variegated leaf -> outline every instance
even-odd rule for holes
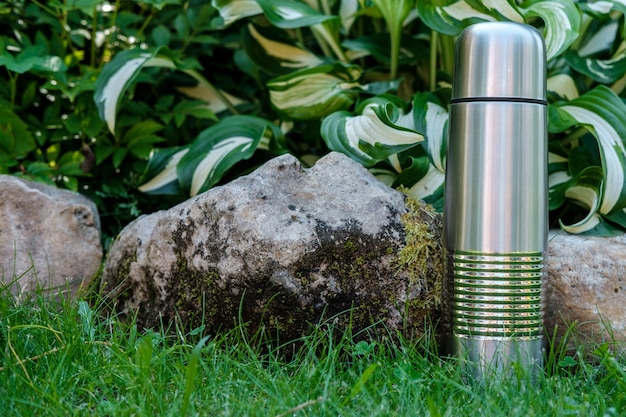
[[[219,13],[226,27],[237,21],[244,18],[264,13],[256,0],[212,0],[211,4]]]
[[[336,112],[325,118],[322,123],[321,134],[329,149],[343,153],[365,166],[370,167],[394,154],[415,146],[423,140],[423,136],[412,129],[401,127],[396,123],[401,113],[395,104],[381,97],[377,97],[364,101],[358,109],[355,116],[346,111]]]
[[[323,14],[310,7],[306,3],[294,0],[256,0],[261,7],[265,16],[274,26],[285,29],[290,29],[308,27],[321,23],[327,20],[333,19],[338,20],[337,16]]]
[[[441,172],[445,172],[445,157],[447,150],[447,134],[448,112],[438,97],[431,93],[417,93],[413,99],[413,105],[414,129],[419,132],[423,132],[425,139],[425,148],[434,167]]]
[[[115,133],[115,121],[118,106],[122,95],[143,67],[152,66],[158,66],[170,68],[174,68],[175,66],[172,60],[168,58],[155,56],[158,51],[151,52],[139,49],[133,49],[119,52],[103,69],[96,82],[95,87],[94,99],[97,106],[100,117],[106,122],[109,129],[112,133]]]
[[[417,1],[418,12],[421,18],[429,27],[438,32],[449,35],[458,35],[465,27],[479,22],[494,21],[511,21],[523,23],[538,17],[544,21],[544,34],[548,59],[554,58],[567,49],[578,37],[580,28],[580,14],[573,1],[569,0],[536,0],[525,3],[523,8],[517,6],[514,0],[497,0],[481,1],[465,0],[440,3],[434,0]]]
[[[613,91],[604,86],[598,86],[593,90],[576,99],[558,108],[570,115],[579,125],[587,127],[597,140],[602,161],[602,167],[604,174],[604,178],[601,202],[599,208],[599,214],[611,214],[622,210],[626,205],[626,148],[624,144],[624,138],[626,138],[626,105]]]
[[[621,78],[626,72],[626,48],[619,50],[611,59],[604,60],[588,58],[584,58],[580,56],[575,52],[571,51],[565,54],[565,58],[570,66],[577,71],[589,77],[593,80],[599,83],[609,84],[614,82]]]
[[[183,156],[189,151],[189,147],[177,148],[155,149],[151,153],[147,169],[142,178],[147,181],[137,188],[143,193],[165,195],[167,194],[176,195],[181,194],[177,173],[177,166]]]
[[[278,29],[271,27],[258,27],[250,23],[243,33],[243,43],[246,53],[255,64],[270,74],[283,75],[298,70],[318,66],[323,64],[323,60],[316,55],[309,51],[296,45],[289,37],[285,35]]]
[[[265,136],[277,137],[282,135],[281,130],[266,120],[251,116],[231,116],[201,132],[191,145],[188,152],[182,157],[177,166],[177,176],[182,190],[187,191],[192,196],[207,190],[217,183],[228,170],[236,163],[252,156]]]
[[[581,172],[577,178],[570,180],[573,184],[566,189],[564,193],[565,197],[575,201],[589,210],[587,216],[581,220],[571,225],[566,225],[559,219],[560,224],[562,229],[570,233],[578,233],[589,232],[600,224],[603,221],[598,213],[601,205],[604,176],[601,167],[593,166],[587,168]]]
[[[273,79],[267,83],[272,104],[276,111],[284,118],[294,120],[304,120],[320,118],[335,111],[346,109],[352,105],[357,96],[356,90],[359,86],[358,79],[361,74],[360,68],[355,66],[336,65],[324,65],[309,69],[294,72],[290,74]]]
[[[573,79],[570,75],[566,74],[555,74],[557,75],[550,76],[547,80],[547,88],[548,92],[553,93],[559,96],[560,98],[568,100],[572,100],[578,97],[579,95],[578,89]]]
[[[558,56],[570,47],[574,41],[578,38],[580,31],[581,16],[575,4],[570,0],[537,0],[529,2],[529,5],[522,10],[524,17],[527,21],[534,17],[541,18],[544,22],[544,35],[546,47],[546,54],[548,60]]]

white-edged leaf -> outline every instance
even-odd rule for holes
[[[343,29],[347,34],[356,19],[356,14],[359,9],[359,0],[340,0],[339,13]]]
[[[237,21],[244,18],[264,13],[256,0],[212,0],[211,5],[216,9],[217,9],[226,27]]]
[[[420,17],[428,26],[436,31],[447,35],[456,36],[466,27],[474,23],[499,20],[494,16],[500,16],[501,21],[503,16],[507,16],[505,20],[510,20],[522,22],[523,18],[516,9],[510,3],[505,0],[495,0],[486,2],[488,6],[480,7],[480,4],[471,4],[466,0],[441,2],[433,0],[419,0],[417,4],[418,13]]]
[[[197,195],[201,190],[210,188],[212,184],[204,187],[205,183],[218,182],[212,179],[217,178],[217,173],[221,163],[230,155],[234,153],[238,153],[242,155],[249,155],[250,151],[254,151],[255,138],[242,136],[233,136],[222,140],[214,145],[211,149],[198,164],[193,175],[190,190],[190,196]],[[211,178],[211,182],[206,180]]]
[[[518,7],[514,0],[504,0],[472,1],[468,0],[440,2],[433,0],[419,0],[416,5],[421,19],[430,27],[438,32],[448,35],[456,36],[465,28],[472,24],[489,21],[512,21],[522,23],[529,22],[537,17],[544,21],[544,35],[548,60],[555,57],[567,49],[578,37],[580,28],[580,13],[572,0],[535,0],[524,4],[524,8]]]
[[[542,19],[545,25],[544,32],[547,59],[549,60],[559,55],[569,48],[579,35],[580,31],[581,16],[574,2],[570,0],[538,0],[530,3],[530,5],[522,10],[526,21],[533,17],[538,17]]]
[[[572,68],[599,83],[609,84],[614,82],[621,78],[626,72],[626,48],[622,48],[609,59],[604,60],[600,59],[584,58],[572,51],[565,54],[565,59]]]
[[[425,176],[424,176],[412,186],[409,189],[408,194],[425,201],[430,204],[436,205],[435,203],[443,198],[443,194],[445,177],[445,173],[441,172],[438,168],[431,164]]]
[[[146,172],[143,177],[150,179],[137,188],[142,192],[152,194],[179,194],[180,190],[178,182],[177,170],[177,166],[183,156],[189,151],[189,147],[179,148],[157,149],[152,151]]]
[[[110,62],[105,65],[96,82],[95,87],[94,98],[100,117],[106,122],[109,129],[112,133],[115,133],[115,124],[117,109],[122,95],[144,66],[158,66],[170,68],[176,67],[171,59],[164,57],[154,57],[158,51],[151,52],[139,49],[132,49],[118,53]]]
[[[624,144],[624,138],[626,138],[626,106],[620,97],[607,87],[602,85],[558,108],[570,115],[579,125],[587,127],[597,140],[600,152],[604,175],[602,199],[599,209],[600,214],[611,214],[626,207],[626,148]]]
[[[571,225],[565,225],[559,218],[559,222],[562,229],[570,233],[578,233],[589,232],[600,224],[602,220],[599,214],[604,177],[601,167],[593,166],[587,168],[581,172],[579,176],[574,180],[574,184],[565,191],[565,197],[574,200],[589,210],[587,216],[581,220]]]
[[[358,79],[361,74],[360,68],[353,66],[336,65],[324,65],[313,68],[298,71],[270,80],[267,84],[270,94],[270,99],[273,107],[284,118],[294,120],[300,120],[317,119],[338,110],[346,109],[352,105],[357,95],[355,89],[359,87]]]
[[[573,79],[570,75],[566,74],[557,74],[552,76],[547,79],[547,91],[554,93],[563,98],[568,100],[572,100],[579,97],[579,92]]]
[[[447,134],[448,112],[439,99],[433,93],[417,93],[413,99],[413,109],[414,125],[413,129],[424,134],[425,140],[425,148],[434,167],[441,172],[445,172],[445,157],[447,150]]]
[[[206,107],[215,113],[218,113],[228,109],[228,107],[222,98],[226,98],[234,106],[245,104],[248,102],[247,101],[232,95],[222,90],[218,90],[219,94],[213,86],[203,82],[199,82],[196,86],[190,87],[178,87],[177,90],[191,98],[198,99],[206,103]]]
[[[618,22],[610,22],[604,25],[585,42],[577,51],[579,56],[586,57],[597,54],[601,52],[607,51],[612,47],[617,35],[619,25]]]
[[[249,24],[243,34],[243,44],[247,54],[255,64],[270,74],[275,74],[279,75],[288,73],[293,71],[322,65],[324,61],[316,55],[309,51],[296,45],[291,39],[286,36],[279,37],[282,33],[278,29],[271,27],[257,27],[253,24]]]
[[[257,2],[262,9],[265,16],[274,26],[285,29],[292,29],[312,26],[332,19],[338,20],[337,16],[323,14],[310,7],[306,3],[294,0],[257,0]]]
[[[359,107],[355,116],[346,111],[336,112],[328,116],[322,121],[321,134],[329,149],[343,153],[368,168],[392,155],[415,146],[423,140],[423,136],[415,131],[401,126],[396,123],[401,113],[394,103],[381,97],[374,97],[363,102]]]
[[[275,139],[283,134],[279,128],[268,121],[254,116],[237,115],[225,118],[216,124],[202,131],[191,145],[188,153],[183,156],[177,166],[177,174],[182,191],[188,190],[190,196],[206,191],[218,182],[229,169],[236,163],[252,156],[265,136],[271,136]]]

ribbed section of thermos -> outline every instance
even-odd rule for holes
[[[455,67],[449,125],[444,217],[448,267],[446,289],[447,304],[451,314],[452,351],[466,359],[476,377],[483,378],[489,372],[506,370],[515,362],[528,367],[539,367],[542,362],[542,282],[544,278],[544,256],[547,244],[548,191],[547,186],[547,123],[545,47],[541,34],[529,25],[495,22],[475,24],[463,31],[457,40]]]

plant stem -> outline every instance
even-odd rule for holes
[[[610,86],[610,88],[618,95],[622,95],[621,94],[624,90],[626,87],[626,74]]]
[[[431,34],[430,50],[429,69],[429,90],[434,91],[436,87],[437,58],[438,40],[438,32],[432,29]]]
[[[390,33],[391,43],[391,57],[390,80],[394,80],[398,77],[399,56],[402,27],[401,25],[396,28],[392,28],[393,32]]]

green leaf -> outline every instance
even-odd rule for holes
[[[184,155],[189,151],[189,147],[175,147],[177,148],[158,149],[154,149],[151,153],[147,168],[141,179],[146,182],[137,188],[142,192],[150,194],[171,195],[176,195],[181,194],[181,190],[179,186],[177,171],[178,164]]]
[[[606,86],[599,86],[579,98],[560,106],[560,110],[569,114],[579,125],[587,127],[597,140],[601,158],[604,175],[603,187],[599,209],[599,214],[611,214],[621,210],[626,206],[626,148],[623,141],[626,136],[626,121],[624,117],[626,113],[626,106],[620,97]]]
[[[35,149],[37,145],[27,125],[20,117],[7,107],[0,106],[0,161],[6,162],[23,158],[29,153]]]
[[[262,14],[263,10],[257,2],[256,0],[212,0],[211,4],[219,13],[224,22],[224,26],[228,26],[237,21],[247,17]]]
[[[204,102],[209,110],[215,114],[226,110],[234,106],[242,105],[247,103],[246,101],[238,97],[236,97],[222,90],[215,87],[202,77],[196,74],[195,71],[184,71],[188,74],[195,78],[198,82],[198,84],[192,87],[178,87],[177,90],[191,98],[195,98]],[[217,119],[216,117],[210,117]]]
[[[258,5],[262,8],[265,16],[274,26],[285,29],[292,29],[312,26],[328,20],[338,20],[338,16],[329,15],[325,15],[316,11],[305,3],[294,0],[257,0]]]
[[[157,49],[151,52],[139,49],[131,49],[119,53],[107,64],[104,67],[96,82],[95,88],[94,99],[97,106],[100,117],[105,120],[111,132],[115,134],[115,122],[117,110],[122,95],[137,76],[143,67],[152,66],[171,68],[175,68],[174,62],[169,58],[164,56],[156,57]]]
[[[245,50],[247,54],[253,62],[268,73],[278,75],[286,74],[301,69],[314,67],[323,64],[323,60],[311,52],[296,45],[284,32],[272,27],[259,27],[249,24],[243,32],[242,39]]]
[[[564,51],[575,41],[579,34],[581,17],[575,3],[570,0],[532,0],[526,3],[521,7],[517,6],[515,1],[509,0],[494,0],[487,3],[467,0],[449,2],[445,0],[442,6],[437,0],[417,1],[418,12],[422,20],[435,31],[448,35],[456,36],[465,28],[475,23],[491,21],[512,21],[522,23],[529,22],[538,17],[544,21],[544,36],[546,44],[547,58],[550,59],[557,56]]]
[[[585,207],[589,209],[588,214],[585,218],[571,225],[566,225],[559,219],[560,224],[562,229],[570,233],[578,233],[589,232],[600,224],[602,220],[598,213],[602,199],[602,191],[604,179],[604,175],[600,167],[595,166],[584,169],[573,181],[573,183],[565,192],[565,197],[573,200]]]
[[[385,160],[392,155],[413,147],[423,141],[424,137],[415,131],[397,124],[402,113],[393,102],[381,97],[374,97],[363,102],[359,107],[355,116],[346,111],[335,112],[323,120],[320,132],[329,149],[343,153],[366,167],[370,167],[381,161]]]
[[[555,100],[572,100],[579,97],[579,92],[577,87],[573,79],[570,75],[566,74],[555,74],[557,75],[550,76],[547,80],[547,89],[548,93],[555,94],[559,97]],[[552,115],[548,118],[551,119]]]
[[[203,131],[193,142],[188,152],[181,159],[177,167],[177,175],[182,190],[188,190],[191,196],[206,191],[218,182],[226,172],[236,163],[242,160],[250,158],[254,153],[264,137],[274,137],[282,135],[279,129],[266,120],[251,116],[234,116],[223,119],[215,125]]]
[[[412,110],[415,130],[423,133],[425,141],[425,148],[434,167],[443,173],[445,170],[445,157],[447,150],[447,136],[448,112],[439,98],[435,95],[431,93],[417,93],[413,99],[413,108]]]
[[[506,0],[497,0],[490,2],[493,7],[489,10],[479,5],[473,5],[468,1],[454,1],[420,0],[417,4],[418,13],[421,19],[432,29],[440,33],[447,35],[456,36],[465,28],[472,24],[482,22],[493,21],[497,20],[492,13],[507,17],[507,20],[519,22],[523,22],[523,18],[519,11]]]
[[[544,22],[545,26],[544,31],[544,35],[546,47],[546,55],[548,60],[558,56],[570,47],[574,41],[578,38],[580,31],[581,16],[575,4],[570,0],[532,0],[524,5],[522,11],[527,22],[534,17],[540,17]]]
[[[610,59],[604,60],[581,57],[573,51],[570,51],[564,55],[567,62],[573,69],[589,77],[593,80],[599,83],[609,84],[614,82],[621,78],[626,72],[626,49],[624,49]]]
[[[355,89],[359,87],[358,79],[361,74],[360,68],[355,66],[344,66],[340,64],[324,65],[309,69],[302,70],[270,80],[267,84],[270,94],[272,105],[279,114],[286,119],[299,120],[318,119],[335,111],[346,109],[352,105],[358,95]]]

